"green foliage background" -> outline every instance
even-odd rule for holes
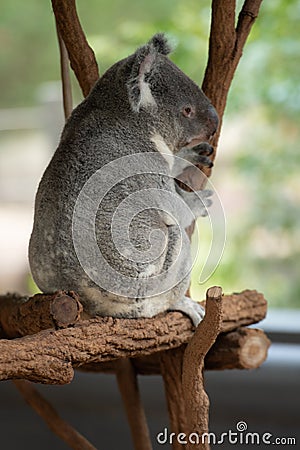
[[[264,0],[258,19],[249,38],[229,95],[224,124],[224,128],[243,122],[243,138],[235,152],[228,158],[216,163],[214,177],[222,198],[222,178],[226,172],[227,180],[238,180],[245,193],[240,214],[233,214],[230,207],[225,211],[230,223],[227,232],[227,243],[222,261],[211,279],[204,285],[198,285],[199,270],[196,266],[193,275],[193,294],[202,298],[207,285],[221,284],[226,292],[250,287],[263,291],[273,306],[300,307],[300,179],[299,175],[300,63],[300,43],[299,38],[300,4],[299,0]],[[157,31],[166,31],[177,47],[171,58],[196,81],[201,83],[206,62],[210,19],[210,1],[206,0],[134,0],[128,1],[78,0],[78,11],[85,31],[99,61],[101,73],[115,61],[127,55]],[[0,85],[1,108],[34,104],[37,88],[43,81],[59,79],[59,60],[55,34],[54,20],[50,1],[29,0],[25,2],[4,0],[1,5],[0,24]],[[74,87],[79,102],[80,93],[74,80]],[[232,204],[236,194],[243,195],[233,191]],[[239,9],[242,2],[237,1]]]

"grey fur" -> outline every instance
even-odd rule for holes
[[[60,143],[41,180],[35,200],[34,224],[29,247],[29,259],[33,278],[43,292],[52,292],[59,289],[78,290],[87,313],[120,317],[151,317],[168,309],[181,309],[189,315],[196,326],[203,316],[197,304],[183,297],[189,284],[190,246],[188,238],[183,230],[193,219],[193,211],[202,216],[209,205],[208,192],[188,193],[177,188],[173,177],[186,165],[180,161],[178,168],[170,159],[174,155],[182,156],[186,161],[208,163],[209,146],[205,142],[216,130],[218,121],[216,112],[199,87],[166,57],[171,48],[163,34],[158,34],[133,54],[112,66],[99,80],[87,98],[74,110],[63,131]],[[97,249],[91,247],[88,241],[92,227],[93,209]],[[123,173],[129,173],[134,166],[143,168],[142,173],[121,180]],[[98,206],[100,193],[115,179],[121,182],[111,187]],[[116,274],[114,278],[101,262],[106,261]],[[83,268],[79,253],[88,261],[89,269]],[[104,260],[97,257],[99,248]],[[89,179],[96,182],[89,188]],[[127,223],[131,213],[134,219]],[[104,172],[110,166],[110,172]]]

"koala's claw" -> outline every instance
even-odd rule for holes
[[[198,160],[198,162],[197,163],[210,168],[213,167],[214,164],[213,163],[207,156],[203,156],[199,155]]]
[[[209,144],[205,142],[203,143],[201,143],[192,148],[195,151],[200,155],[204,155],[208,156],[212,155],[213,151],[214,151],[213,147]]]
[[[213,196],[213,191],[208,189],[190,192],[184,190],[178,186],[175,187],[177,192],[185,202],[188,206],[192,212],[194,218],[197,217],[204,217],[208,215],[208,208],[212,205],[212,201],[209,197]],[[191,223],[189,222],[186,226],[187,226]]]
[[[199,144],[192,148],[192,150],[194,154],[194,163],[209,167],[209,168],[213,167],[213,163],[209,157],[213,152],[214,150],[212,146],[205,142],[200,144]]]
[[[182,299],[178,300],[171,305],[169,309],[169,311],[178,311],[182,312],[187,315],[192,321],[194,326],[197,327],[199,324],[203,319],[205,315],[205,309],[198,303],[194,301],[187,297],[183,297]]]

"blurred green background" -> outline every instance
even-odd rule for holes
[[[272,307],[300,307],[300,183],[299,171],[300,155],[299,149],[300,95],[300,2],[296,0],[265,0],[247,43],[230,91],[217,158],[212,179],[224,205],[227,223],[227,242],[222,260],[211,278],[204,284],[199,284],[200,260],[193,270],[192,293],[195,298],[202,298],[207,287],[214,284],[221,285],[226,293],[247,288],[256,289],[264,293]],[[210,0],[133,0],[129,1],[77,0],[78,12],[90,44],[95,50],[101,73],[118,59],[125,57],[157,31],[165,31],[177,47],[171,57],[192,79],[201,84],[206,63],[210,20]],[[1,4],[0,25],[0,108],[28,107],[35,104],[38,87],[43,83],[60,78],[59,59],[51,1],[29,0],[25,2],[5,0]],[[81,100],[81,95],[73,77],[74,93],[77,102]],[[209,239],[207,224],[203,219],[203,237]],[[0,133],[0,144],[5,145]],[[242,2],[238,1],[238,10]]]

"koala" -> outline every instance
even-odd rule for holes
[[[208,191],[187,192],[177,186],[176,177],[187,165],[199,163],[211,167],[210,155],[213,150],[207,142],[218,128],[218,116],[213,106],[198,86],[168,58],[171,48],[164,34],[158,33],[133,54],[115,64],[99,79],[86,99],[74,109],[63,130],[60,142],[40,182],[35,200],[34,223],[29,245],[29,259],[32,275],[41,292],[49,293],[60,289],[77,291],[87,314],[128,318],[151,317],[168,310],[179,310],[188,315],[196,327],[205,314],[199,304],[185,296],[190,280],[191,256],[189,239],[184,229],[198,216],[205,215],[210,202]]]

